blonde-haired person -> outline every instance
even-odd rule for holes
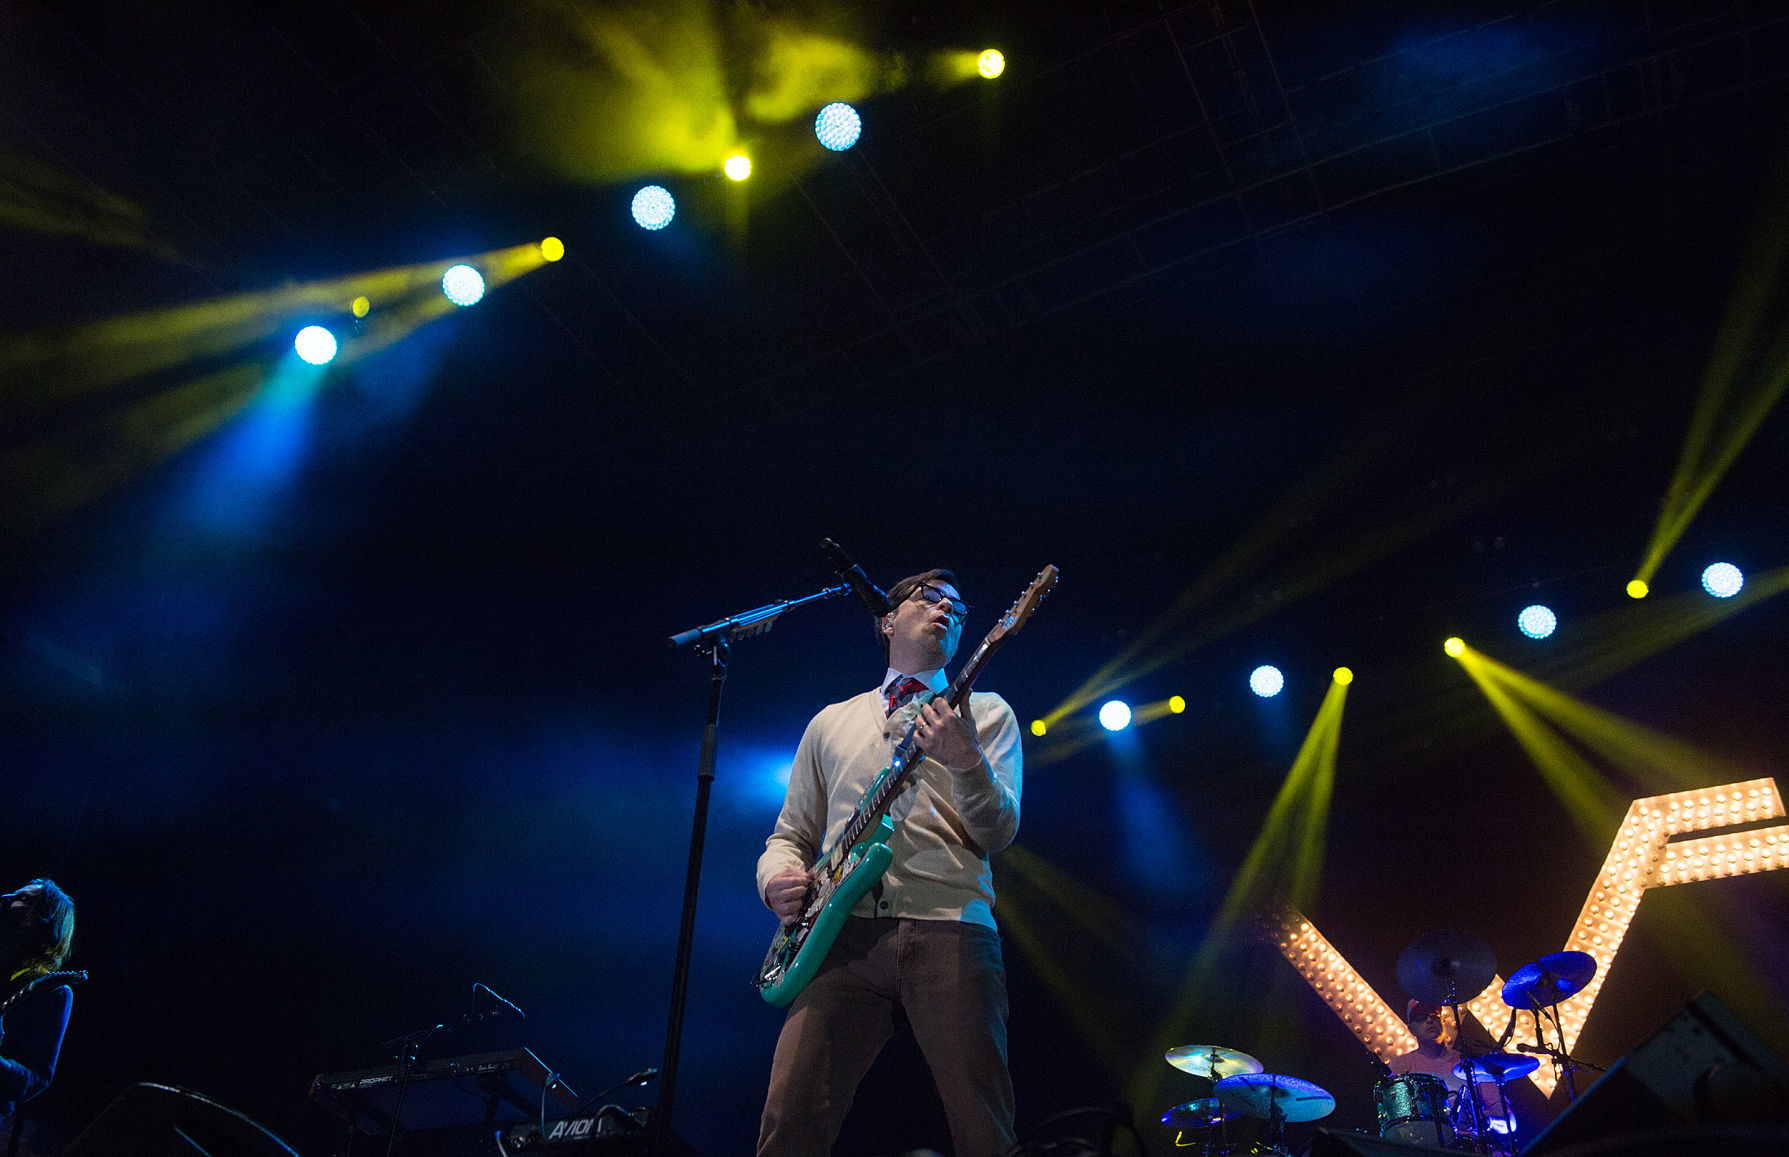
[[[48,878],[37,878],[0,898],[0,967],[7,981],[0,995],[0,1121],[12,1115],[15,1108],[40,1093],[52,1082],[72,1004],[71,986],[38,982],[59,970],[72,950],[75,922],[75,904],[61,888]]]

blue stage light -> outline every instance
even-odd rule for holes
[[[1132,711],[1127,704],[1119,700],[1112,700],[1104,704],[1100,709],[1098,715],[1099,721],[1106,730],[1116,732],[1123,730],[1131,723]]]
[[[294,349],[298,356],[307,363],[314,365],[325,365],[335,357],[338,350],[338,341],[328,329],[318,325],[305,326],[298,332],[294,341]]]
[[[669,191],[658,185],[647,185],[634,194],[631,205],[632,216],[640,227],[650,231],[662,229],[669,225],[675,216],[675,202]]]
[[[463,307],[471,306],[481,300],[485,292],[485,282],[481,274],[471,266],[462,264],[450,267],[445,273],[441,282],[444,295],[456,305]]]
[[[1256,695],[1263,698],[1271,698],[1280,693],[1284,686],[1284,679],[1280,670],[1270,665],[1262,665],[1253,670],[1249,677],[1249,686]]]
[[[1730,563],[1720,562],[1711,565],[1704,570],[1701,577],[1701,584],[1707,592],[1717,598],[1729,598],[1737,594],[1744,586],[1744,576],[1738,567]]]
[[[1543,605],[1536,604],[1524,608],[1518,615],[1517,624],[1521,632],[1526,636],[1533,639],[1543,639],[1549,637],[1557,628],[1557,617],[1551,609]]]
[[[821,109],[815,120],[815,133],[820,145],[832,151],[843,151],[850,148],[858,141],[861,131],[861,120],[856,110],[847,103],[835,102]]]

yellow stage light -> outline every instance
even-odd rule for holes
[[[1354,675],[1351,669],[1345,666],[1334,669],[1333,678],[1337,684],[1348,685],[1353,681]]]
[[[1043,737],[1046,733],[1047,727],[1044,720],[1039,719],[1033,721],[1030,726],[1030,730],[1033,735],[1037,737]]]
[[[1444,651],[1448,656],[1457,658],[1464,654],[1466,647],[1462,639],[1458,637],[1450,637],[1444,643]]]
[[[752,171],[752,164],[750,158],[743,154],[735,154],[725,160],[723,167],[726,176],[735,181],[743,181],[749,177]]]
[[[1638,600],[1643,599],[1649,594],[1649,586],[1645,581],[1636,578],[1626,583],[1626,592],[1630,598]]]
[[[990,48],[981,53],[977,61],[977,69],[981,76],[987,79],[993,79],[998,77],[1003,73],[1005,65],[1003,54],[997,50]]]
[[[364,319],[370,312],[370,299],[363,295],[355,298],[351,304],[351,311],[353,316],[358,319]]]
[[[556,237],[549,236],[540,242],[540,249],[543,259],[548,262],[555,262],[563,258],[565,251],[564,243]]]
[[[1168,711],[1173,714],[1179,714],[1184,712],[1186,708],[1186,702],[1184,698],[1178,695],[1173,695],[1167,701]]]

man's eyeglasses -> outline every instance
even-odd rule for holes
[[[923,599],[926,603],[935,605],[948,600],[951,605],[950,613],[958,621],[965,619],[970,607],[961,598],[929,584],[923,584],[917,588],[912,596]]]

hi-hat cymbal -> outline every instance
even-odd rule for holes
[[[1221,1121],[1232,1119],[1238,1114],[1234,1111],[1225,1109],[1217,1097],[1208,1097],[1177,1105],[1166,1112],[1161,1119],[1162,1124],[1180,1130],[1187,1130],[1208,1127]]]
[[[1425,934],[1410,945],[1399,957],[1397,971],[1399,983],[1412,998],[1434,1005],[1444,1005],[1450,1002],[1466,1003],[1483,991],[1496,973],[1495,955],[1488,944],[1474,934],[1458,931],[1438,931]]]
[[[1317,1120],[1330,1114],[1335,1108],[1335,1097],[1315,1084],[1292,1077],[1265,1073],[1247,1073],[1228,1077],[1217,1082],[1215,1089],[1223,1106],[1253,1117],[1271,1119],[1275,1106],[1284,1121],[1293,1123]]]
[[[1238,1050],[1212,1045],[1189,1045],[1172,1048],[1164,1056],[1171,1066],[1194,1075],[1218,1079],[1232,1075],[1263,1072],[1264,1067],[1259,1060]]]
[[[1463,1081],[1479,1083],[1508,1081],[1529,1075],[1539,1067],[1539,1059],[1535,1056],[1516,1053],[1494,1053],[1462,1060],[1453,1069],[1454,1075]],[[1467,1070],[1469,1062],[1475,1072],[1469,1075]]]
[[[1502,987],[1502,998],[1510,1008],[1530,1010],[1552,1006],[1582,991],[1596,974],[1597,966],[1593,957],[1581,951],[1563,951],[1547,955],[1517,970]]]

